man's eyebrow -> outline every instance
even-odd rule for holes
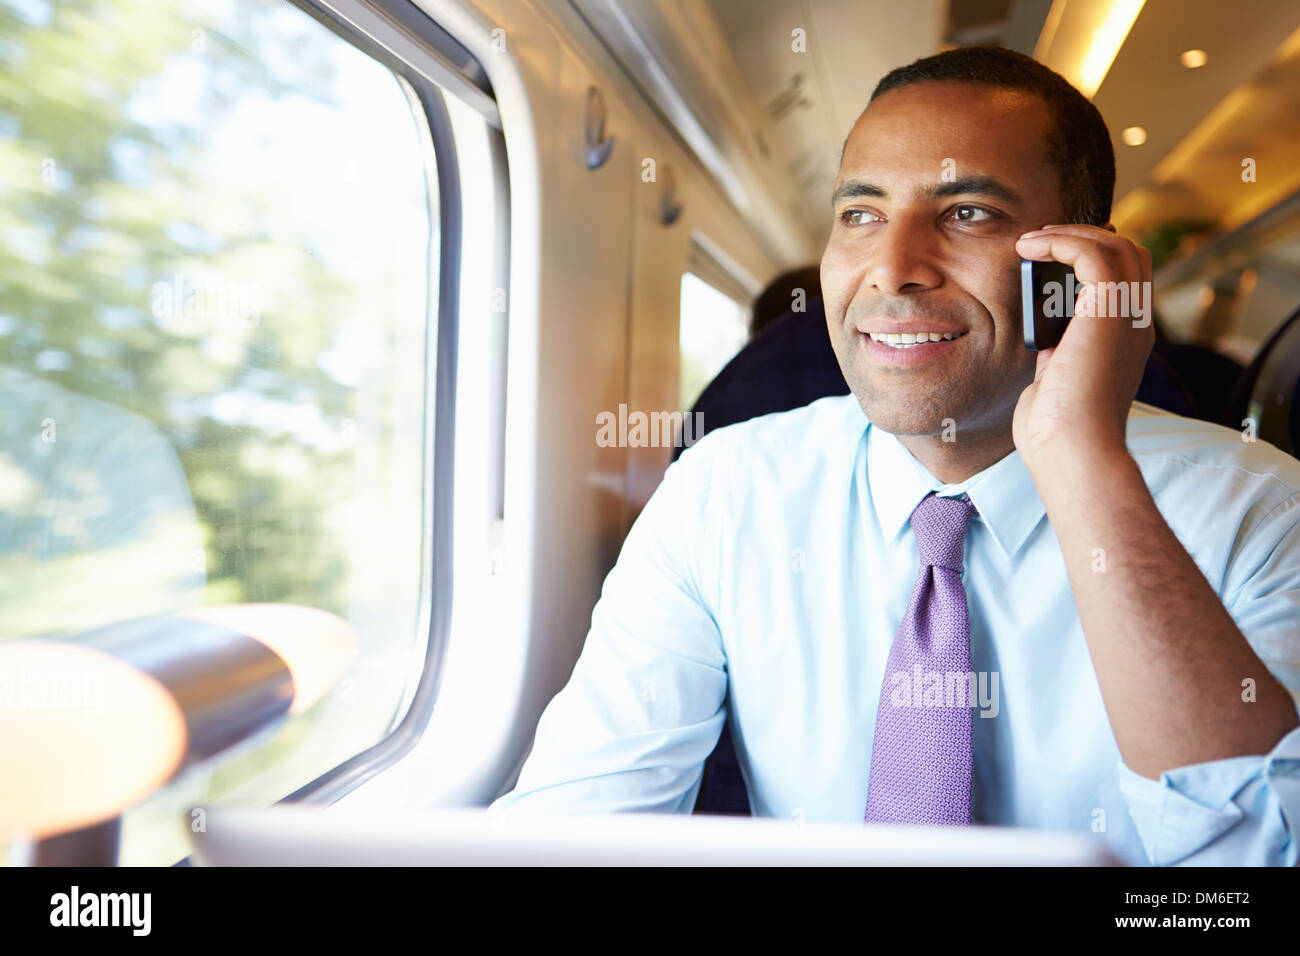
[[[931,198],[942,198],[963,195],[982,195],[998,198],[1009,203],[1019,205],[1023,203],[1020,195],[994,177],[981,175],[963,177],[952,181],[934,184],[926,189],[926,194]],[[888,195],[883,188],[875,184],[857,179],[850,179],[841,184],[834,192],[831,198],[832,207],[843,200],[857,198],[884,198]]]
[[[933,185],[927,191],[928,195],[934,198],[939,198],[973,194],[994,197],[1016,205],[1022,204],[1022,199],[1016,192],[991,176],[967,176],[948,182],[944,182]]]
[[[888,195],[880,186],[860,180],[852,179],[846,181],[837,188],[832,195],[830,204],[834,205],[844,199],[865,197],[882,198]]]

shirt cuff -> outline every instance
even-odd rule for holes
[[[1300,821],[1300,726],[1282,738],[1269,754],[1236,757],[1190,765],[1164,772],[1158,781],[1143,777],[1119,760],[1119,786],[1151,863],[1161,866],[1185,862],[1201,865],[1295,865],[1298,847],[1293,829]]]

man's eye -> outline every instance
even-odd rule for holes
[[[976,206],[963,204],[955,207],[952,211],[953,217],[959,221],[972,222],[980,222],[987,221],[994,218],[994,214],[983,208]]]
[[[841,215],[841,219],[845,224],[852,225],[860,225],[876,221],[880,221],[880,217],[873,213],[867,210],[855,209],[850,209],[844,211]]]

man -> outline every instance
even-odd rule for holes
[[[1300,810],[1300,723],[1293,694],[1300,680],[1300,463],[1230,430],[1131,402],[1153,339],[1149,311],[1150,256],[1108,226],[1115,167],[1107,129],[1094,107],[1051,70],[1008,50],[962,49],[921,60],[885,76],[846,141],[821,273],[830,337],[852,394],[710,432],[669,469],[607,579],[572,680],[547,708],[516,788],[493,806],[591,810],[691,811],[705,761],[728,714],[756,814],[810,820],[1013,825],[1091,830],[1132,863],[1296,864]],[[1083,290],[1060,346],[1035,354],[1022,345],[1017,272],[1022,258],[1070,264]],[[1094,293],[1122,284],[1146,291],[1123,315]]]

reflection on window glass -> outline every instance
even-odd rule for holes
[[[689,410],[706,386],[746,342],[748,334],[748,315],[742,306],[694,274],[688,272],[683,275],[681,290],[680,325],[680,401],[682,410]]]
[[[1242,366],[1249,365],[1264,344],[1300,302],[1300,216],[1291,216],[1275,221],[1267,230],[1233,243],[1218,256],[1207,257],[1191,272],[1186,271],[1176,280],[1156,284],[1155,293],[1157,320],[1165,332],[1177,341],[1212,348],[1236,360]]]
[[[278,0],[0,0],[0,638],[65,635],[124,618],[215,603],[284,602],[326,609],[347,618],[360,634],[361,652],[352,670],[322,702],[261,745],[213,768],[195,769],[127,817],[122,850],[125,863],[164,863],[188,853],[186,806],[231,795],[252,801],[276,800],[379,739],[389,729],[418,659],[427,314],[437,232],[435,183],[425,179],[421,128],[397,77],[297,8]]]

